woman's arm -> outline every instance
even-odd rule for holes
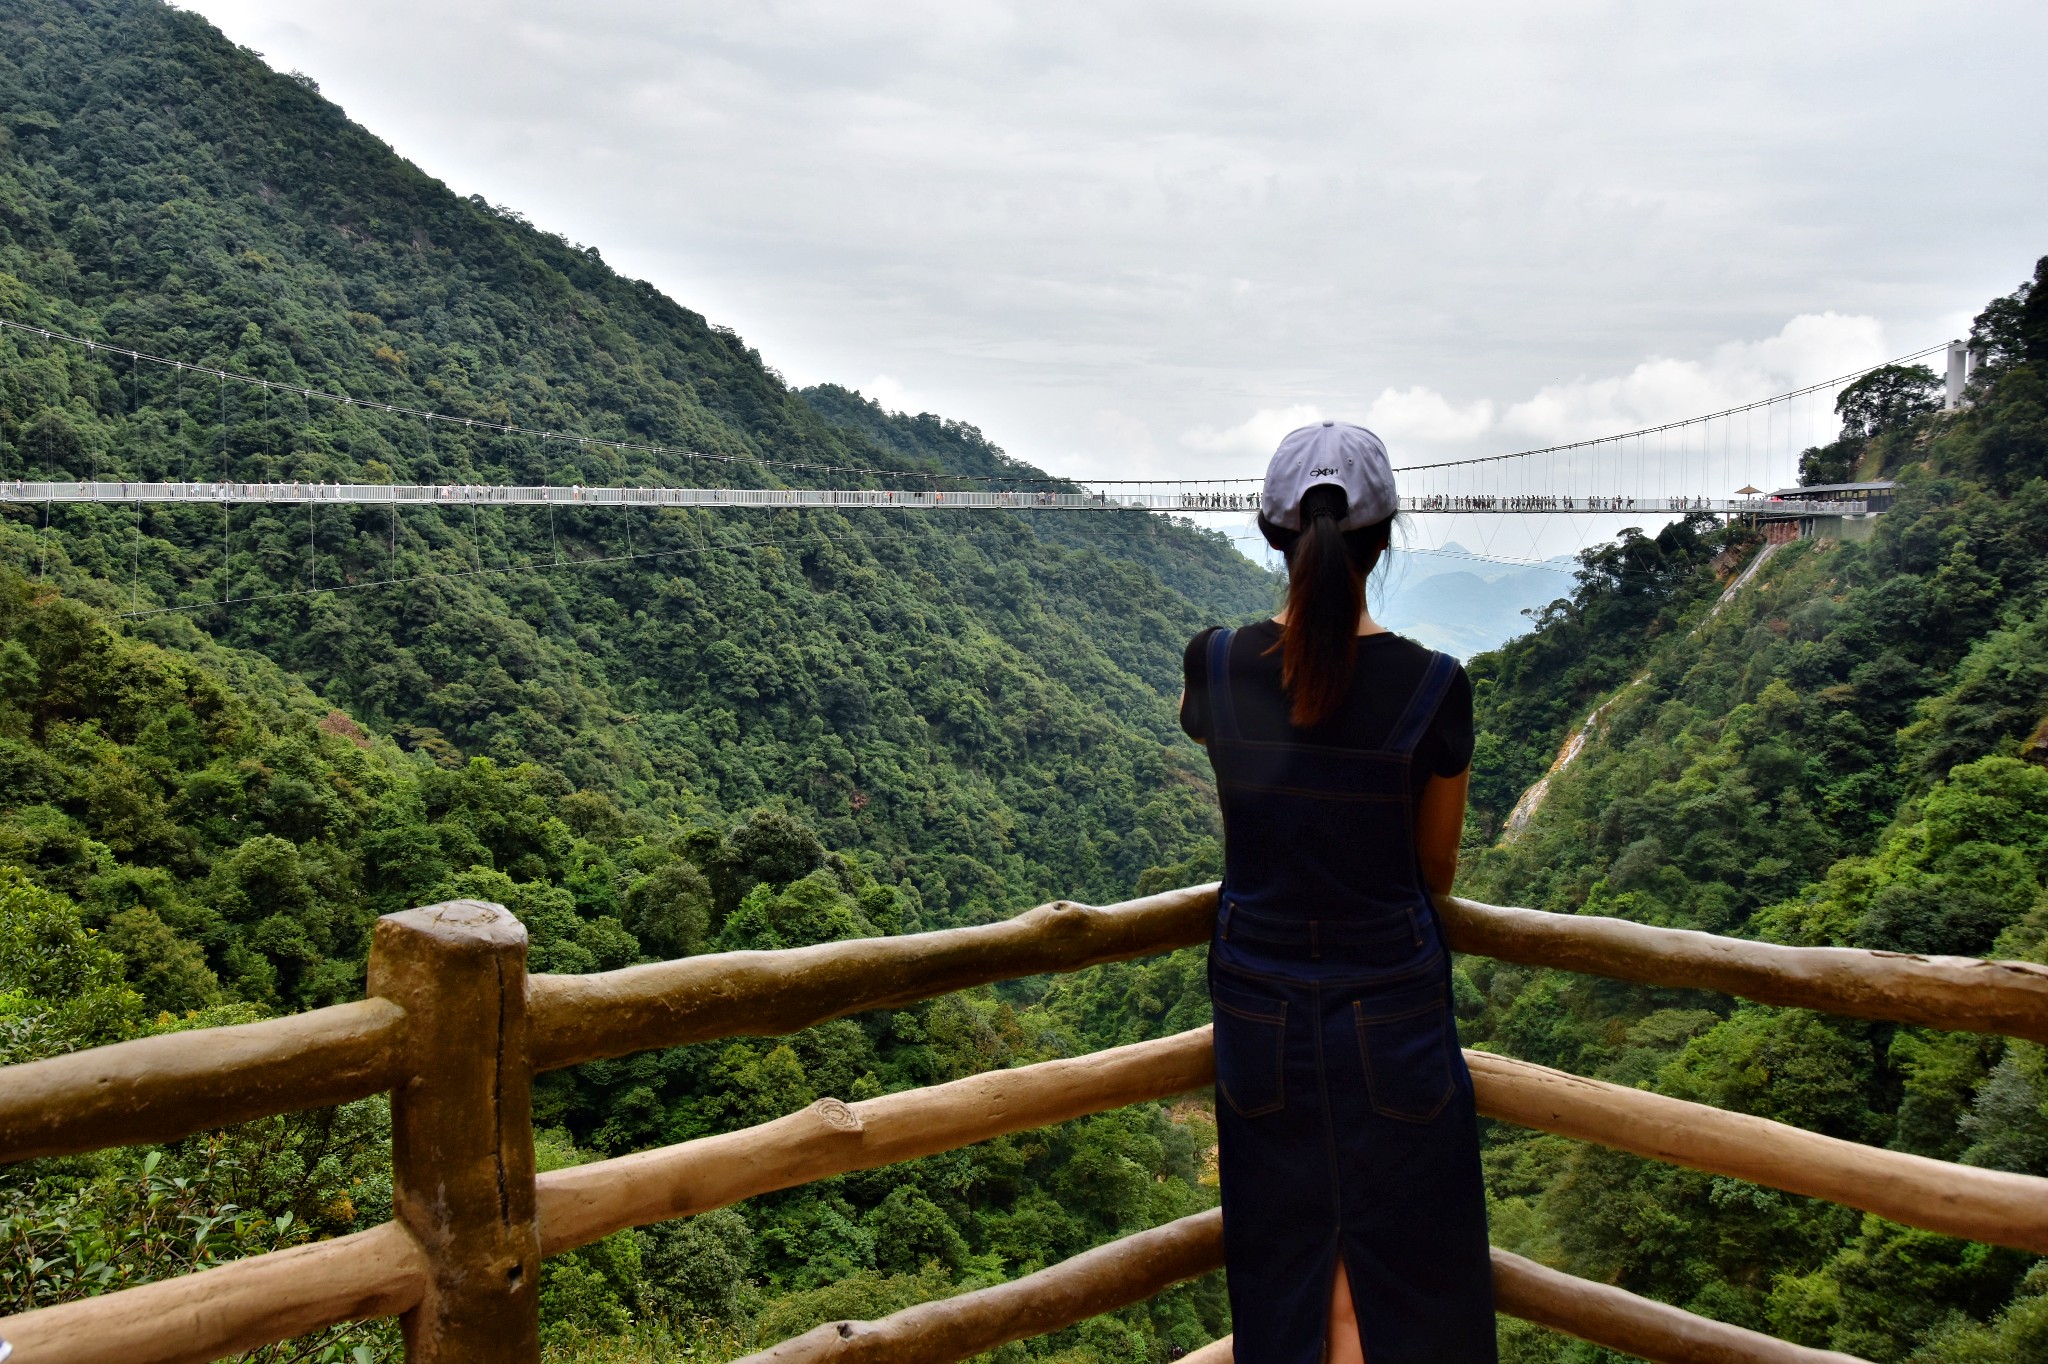
[[[1419,858],[1428,887],[1435,894],[1449,894],[1454,883],[1465,816],[1470,767],[1451,777],[1432,775],[1424,789],[1416,816],[1416,836]]]

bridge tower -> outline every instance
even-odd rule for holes
[[[1983,364],[1984,354],[1981,347],[1961,340],[1951,340],[1947,345],[1945,397],[1943,409],[1952,411],[1961,408],[1967,382]]]

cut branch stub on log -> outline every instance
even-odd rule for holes
[[[0,1337],[14,1345],[18,1364],[197,1364],[313,1332],[338,1322],[393,1316],[413,1309],[425,1292],[429,1274],[424,1254],[402,1226],[388,1222],[370,1230],[254,1257],[191,1274],[0,1319]]]
[[[541,1071],[648,1049],[734,1036],[781,1036],[845,1014],[900,1005],[999,980],[1150,955],[1204,941],[1209,934],[1218,889],[1212,884],[1167,892],[1100,909],[1062,900],[995,924],[886,938],[855,939],[775,952],[731,952],[580,976],[539,975],[531,983],[534,1062]]]
[[[1966,1239],[2048,1254],[2048,1179],[1949,1163],[1834,1138],[1777,1122],[1587,1078],[1490,1053],[1466,1051],[1481,1114],[1643,1156],[1854,1207],[1896,1222]]]
[[[810,1364],[814,1361],[878,1361],[882,1364],[948,1364],[1016,1340],[1043,1335],[1161,1293],[1173,1285],[1212,1272],[1223,1264],[1221,1211],[1211,1210],[1109,1243],[1012,1282],[905,1309],[877,1322],[832,1322],[748,1357],[738,1364]]]
[[[1437,902],[1451,947],[1457,952],[1662,986],[1713,990],[1769,1004],[1806,1008],[1853,1017],[1897,1021],[1944,1029],[2000,1034],[2048,1044],[2048,967],[2023,962],[1906,954],[1834,947],[1790,947],[1685,930],[1647,926],[1607,917],[1566,915],[1439,896]]]
[[[761,1126],[548,1173],[537,1181],[542,1253],[553,1255],[627,1227],[708,1211],[751,1197],[855,1170],[874,1168],[954,1149],[1002,1135],[1205,1087],[1214,1080],[1210,1030],[1207,1026],[1174,1036],[1006,1071],[987,1072],[933,1087],[902,1092],[848,1105],[831,1098]]]
[[[402,1004],[409,1016],[409,1078],[392,1097],[393,1204],[398,1219],[421,1244],[431,1269],[427,1293],[402,1321],[409,1364],[515,1364],[538,1360],[539,1242],[536,1215],[525,983],[526,930],[503,906],[460,900],[379,918],[375,924],[368,983],[371,992]]]
[[[120,1145],[168,1142],[201,1131],[286,1112],[344,1103],[390,1089],[403,1077],[404,1010],[386,1000],[368,999],[278,1019],[150,1037],[0,1069],[0,1162],[76,1153]]]

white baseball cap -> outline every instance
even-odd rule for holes
[[[1340,488],[1346,496],[1347,510],[1338,527],[1344,531],[1357,530],[1389,519],[1400,509],[1392,468],[1383,442],[1370,430],[1350,423],[1325,421],[1296,429],[1283,438],[1270,463],[1263,486],[1261,516],[1280,529],[1300,532],[1302,499],[1311,488],[1327,484]]]

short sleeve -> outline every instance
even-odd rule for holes
[[[1436,776],[1453,777],[1469,768],[1475,748],[1475,732],[1472,685],[1463,667],[1459,665],[1424,738],[1423,745],[1428,751],[1428,770]]]
[[[1209,696],[1207,656],[1211,638],[1219,627],[1209,627],[1196,635],[1185,648],[1183,662],[1184,694],[1179,717],[1182,730],[1197,741],[1206,741],[1209,736]]]

